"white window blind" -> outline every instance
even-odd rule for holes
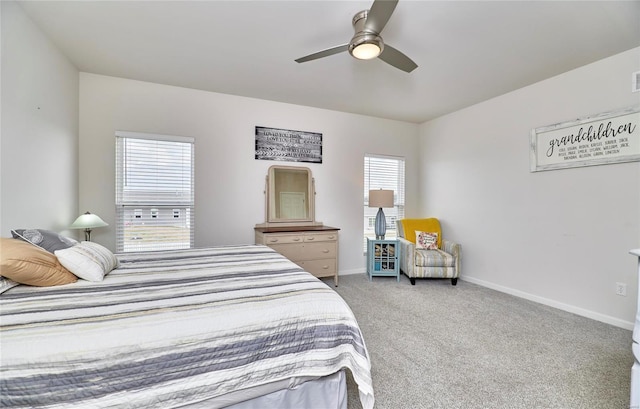
[[[160,135],[117,131],[116,137],[116,245],[119,252],[145,251],[193,248],[194,237],[194,139],[187,137]]]
[[[404,218],[405,198],[405,162],[404,158],[398,157],[374,155],[366,154],[364,160],[364,229],[363,248],[366,252],[366,238],[375,238],[375,220],[378,209],[368,207],[369,197],[369,190],[385,189],[394,191],[394,208],[384,209],[386,224],[386,230],[385,239],[392,239],[397,237],[396,226],[396,220]]]

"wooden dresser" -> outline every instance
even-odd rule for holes
[[[335,286],[338,286],[338,228],[322,225],[314,225],[310,226],[297,226],[255,227],[255,243],[269,246],[315,276],[320,277],[333,277]]]

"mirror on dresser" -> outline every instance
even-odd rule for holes
[[[271,166],[268,171],[265,194],[266,194],[266,223],[315,224],[314,204],[315,200],[314,181],[309,168],[301,167]]]
[[[310,169],[305,167],[284,166],[274,165],[269,168],[265,185],[265,222],[255,226],[255,243],[266,245],[283,255],[316,277],[333,277],[335,285],[338,285],[338,228],[327,226],[315,220],[315,183]]]

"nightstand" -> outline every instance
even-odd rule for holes
[[[387,276],[396,277],[398,282],[400,281],[400,271],[399,267],[400,247],[398,240],[385,240],[371,239],[367,238],[367,272],[370,281],[375,276]]]

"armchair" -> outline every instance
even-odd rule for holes
[[[415,286],[415,278],[451,278],[451,282],[454,287],[460,274],[461,260],[461,245],[451,241],[443,239],[439,220],[435,218],[425,219],[402,219],[396,221],[398,237],[401,250],[400,270],[409,277],[411,284]],[[437,249],[426,249],[418,248],[416,244],[416,231],[431,233],[437,233]]]

